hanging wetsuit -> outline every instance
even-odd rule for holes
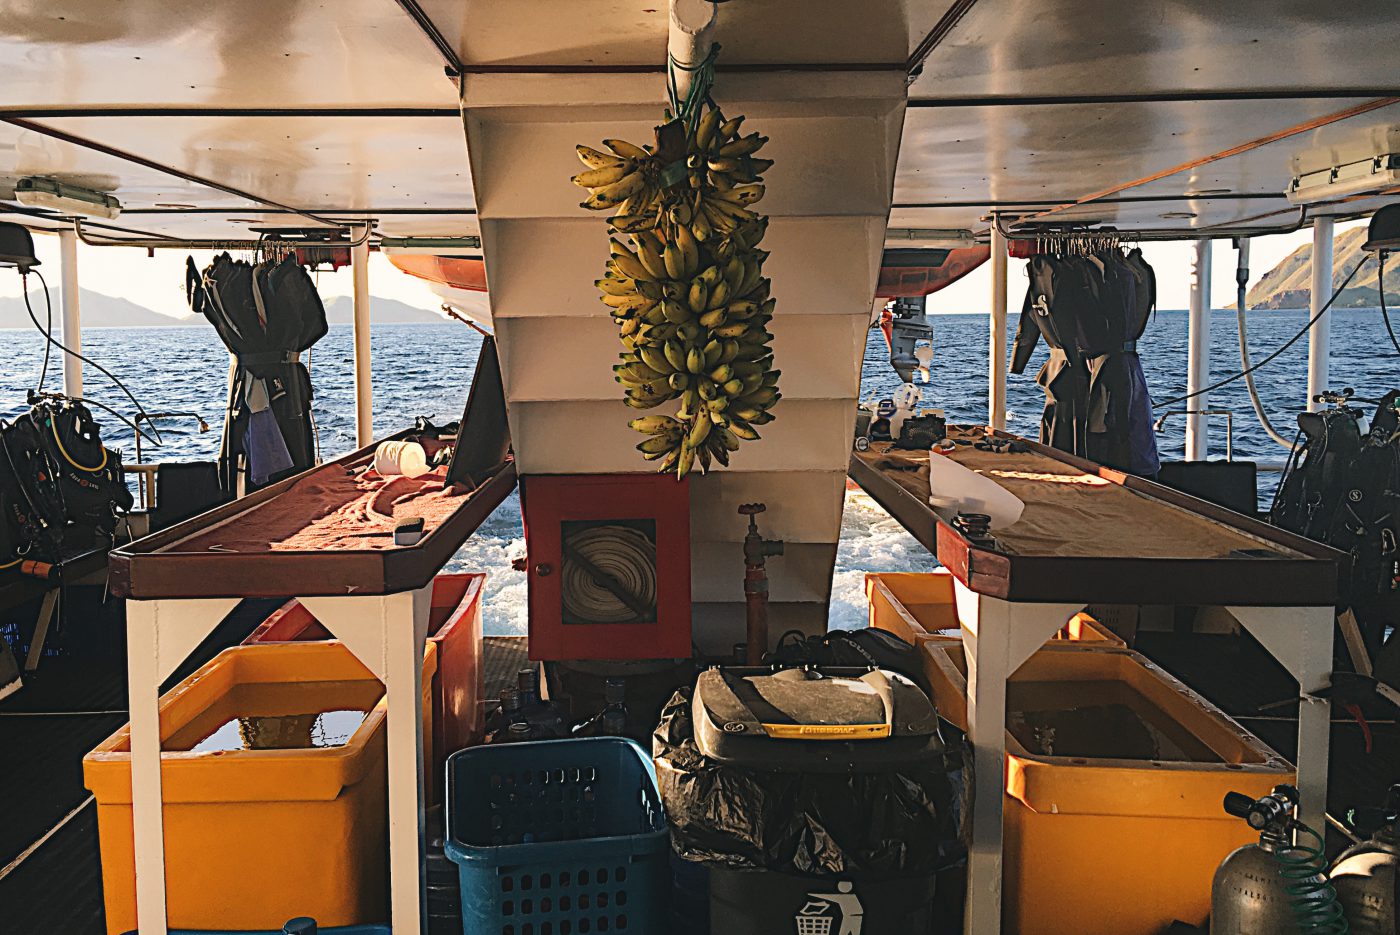
[[[1136,279],[1135,302],[1129,313],[1123,356],[1125,365],[1129,396],[1127,404],[1129,453],[1128,470],[1139,475],[1154,476],[1160,471],[1160,461],[1152,419],[1152,404],[1140,358],[1137,352],[1137,342],[1145,331],[1149,319],[1155,307],[1156,293],[1155,272],[1143,257],[1140,249],[1134,248],[1122,262]]]
[[[1120,254],[1115,250],[1102,252],[1076,261],[1085,265],[1086,277],[1095,298],[1092,319],[1081,326],[1082,346],[1090,381],[1088,417],[1088,446],[1090,459],[1107,466],[1128,470],[1130,458],[1128,438],[1130,387],[1124,356],[1129,311],[1135,304],[1136,278],[1122,263]]]
[[[1050,349],[1049,357],[1037,375],[1037,381],[1047,395],[1041,422],[1040,442],[1080,456],[1088,456],[1087,435],[1088,376],[1079,348],[1079,321],[1085,308],[1092,300],[1083,269],[1051,256],[1039,255],[1031,258],[1028,267],[1030,280],[1017,330],[1010,369],[1015,374],[1024,372],[1039,339],[1043,337]]]

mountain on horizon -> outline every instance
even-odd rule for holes
[[[1311,304],[1311,242],[1298,248],[1270,271],[1247,292],[1246,303],[1250,309],[1307,309]],[[1377,266],[1373,260],[1365,264],[1332,304],[1336,308],[1373,308],[1379,306],[1380,298]],[[1367,255],[1361,248],[1366,239],[1367,228],[1360,226],[1343,232],[1334,239],[1333,282],[1338,283]],[[1385,286],[1385,303],[1400,306],[1400,261],[1387,267]]]
[[[178,318],[156,312],[129,300],[83,289],[80,294],[81,319],[84,328],[118,327],[123,328],[203,326],[208,324],[203,318],[191,314]],[[435,312],[418,308],[394,299],[371,296],[371,317],[373,322],[388,324],[421,323],[438,323],[447,319]],[[25,329],[33,327],[20,296],[0,298],[0,329]],[[325,302],[328,322],[332,324],[349,324],[352,320],[352,301],[350,297],[340,296]],[[32,291],[30,300],[41,323],[46,313],[41,296]],[[56,332],[61,330],[58,290],[54,290],[53,304],[54,326]]]

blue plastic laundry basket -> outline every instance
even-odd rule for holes
[[[652,762],[640,744],[624,738],[599,737],[474,747],[455,753],[447,761],[447,855],[459,868],[464,935],[597,935],[601,933],[650,934],[665,931],[670,882],[668,868],[669,839]]]

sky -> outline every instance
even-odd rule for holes
[[[79,244],[79,272],[81,288],[131,301],[162,314],[179,317],[190,314],[184,295],[185,251],[159,250],[150,258],[145,250],[120,247],[95,247]],[[1143,244],[1144,254],[1157,273],[1159,309],[1184,309],[1188,306],[1191,261],[1194,248],[1189,242]],[[394,299],[419,308],[436,311],[442,303],[424,282],[399,271],[383,255],[370,254],[370,291],[373,296]],[[929,312],[937,314],[985,312],[990,299],[990,263],[929,298]],[[1251,285],[1300,245],[1311,241],[1310,229],[1295,233],[1254,238],[1251,250]],[[1212,306],[1220,309],[1232,305],[1235,299],[1235,252],[1229,240],[1220,240],[1213,243]],[[36,252],[50,286],[57,290],[59,275],[58,238],[53,235],[35,234]],[[348,267],[333,273],[313,273],[324,300],[352,294],[351,274]],[[1011,259],[1009,271],[1010,308],[1017,311],[1025,285],[1025,261]],[[20,277],[0,274],[0,297],[20,295]],[[202,268],[212,254],[196,251],[195,260]],[[1338,233],[1364,221],[1336,225]]]

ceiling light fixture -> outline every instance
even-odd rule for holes
[[[119,200],[111,195],[53,179],[38,177],[28,177],[18,180],[15,186],[15,198],[21,204],[32,207],[43,208],[71,214],[103,218],[110,220],[120,215],[121,207]]]
[[[1385,153],[1294,176],[1287,190],[1287,198],[1294,205],[1305,205],[1334,200],[1345,196],[1379,192],[1400,183],[1400,153]]]

